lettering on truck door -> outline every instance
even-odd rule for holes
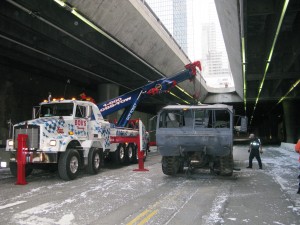
[[[76,108],[74,123],[74,134],[79,138],[87,138],[87,120],[86,113],[87,115],[87,110],[86,106],[81,105],[77,105]]]

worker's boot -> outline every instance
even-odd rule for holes
[[[297,192],[297,194],[300,194],[300,186]]]

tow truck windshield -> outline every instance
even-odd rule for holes
[[[47,104],[41,105],[40,116],[41,117],[45,117],[62,116],[72,116],[73,114],[74,103],[53,103],[51,104]]]

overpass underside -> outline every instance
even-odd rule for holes
[[[1,51],[0,56],[4,66],[18,65],[21,71],[31,70],[43,77],[47,77],[63,82],[69,79],[75,84],[84,86],[86,90],[96,90],[100,84],[112,83],[117,85],[120,89],[120,93],[127,92],[143,85],[150,81],[174,74],[182,70],[186,64],[190,63],[189,59],[155,16],[142,1],[138,0],[121,1],[117,0],[91,0],[87,1],[77,0],[60,1],[48,0],[41,1],[35,0],[9,0],[0,2],[1,24]],[[216,91],[207,87],[203,79],[199,79],[194,83],[187,81],[179,85],[192,95],[196,94],[201,102],[225,102],[240,101],[240,94],[231,89],[221,95],[209,93]],[[172,96],[156,98],[158,101],[163,100],[162,104],[178,102],[183,104],[183,99],[193,103],[193,100],[177,88],[173,91],[178,98]]]

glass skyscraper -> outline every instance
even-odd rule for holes
[[[202,74],[208,85],[215,87],[233,87],[233,81],[228,58],[215,6],[214,1],[215,0],[146,0],[145,1],[155,13],[162,23],[172,35],[180,47],[188,56],[192,61],[197,60],[201,61],[203,70]]]
[[[147,3],[158,17],[167,29],[172,35],[183,51],[188,54],[187,31],[187,0],[146,0]]]

